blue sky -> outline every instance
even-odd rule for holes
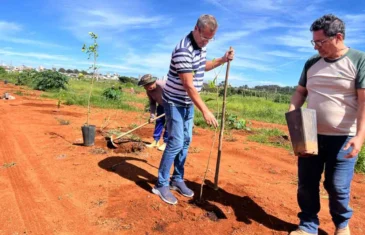
[[[87,33],[91,31],[99,35],[99,64],[102,72],[117,72],[123,75],[137,77],[148,72],[160,78],[167,74],[172,50],[181,38],[191,32],[200,14],[212,14],[217,18],[219,25],[215,41],[208,44],[207,59],[220,58],[231,45],[236,49],[236,59],[231,63],[230,82],[234,86],[247,85],[251,86],[273,84],[284,86],[292,86],[296,85],[303,66],[307,58],[316,53],[310,43],[312,36],[309,30],[311,23],[320,16],[329,13],[335,14],[344,20],[347,28],[345,41],[348,46],[361,50],[365,50],[365,4],[361,1],[334,1],[318,0],[314,1],[292,0],[199,0],[168,1],[164,0],[117,0],[101,1],[61,0],[55,1],[39,0],[25,1],[1,0],[0,7],[0,63],[38,67],[40,65],[46,67],[87,69],[90,63],[81,51],[82,44],[91,42]],[[206,74],[205,79],[212,80],[217,70]],[[218,78],[223,81],[225,74],[225,67],[223,67]]]

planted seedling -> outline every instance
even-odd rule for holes
[[[88,97],[87,114],[87,118],[86,122],[82,127],[82,131],[84,143],[85,146],[90,146],[94,145],[95,137],[95,125],[91,125],[89,124],[90,114],[90,107],[91,107],[90,103],[94,82],[95,78],[96,80],[96,75],[98,67],[97,68],[98,49],[98,45],[97,40],[98,36],[94,33],[93,32],[89,32],[89,34],[93,42],[92,44],[87,46],[85,43],[82,48],[82,52],[86,53],[88,56],[88,60],[92,59],[92,64],[89,68],[89,70],[92,70],[92,76]]]

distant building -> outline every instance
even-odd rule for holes
[[[46,69],[42,66],[39,66],[37,70],[39,72],[41,72],[45,70]]]

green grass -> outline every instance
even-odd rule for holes
[[[90,101],[92,107],[106,108],[115,109],[121,109],[129,111],[139,111],[140,109],[136,107],[135,103],[139,103],[144,104],[146,99],[138,96],[127,91],[122,92],[121,98],[118,100],[114,100],[106,99],[102,94],[105,89],[114,86],[118,88],[119,86],[123,87],[123,85],[117,81],[104,81],[100,82],[96,82],[93,88],[92,95]],[[89,91],[90,81],[70,80],[67,90],[63,90],[59,91],[57,90],[45,92],[41,95],[43,97],[55,99],[61,99],[62,104],[69,105],[78,105],[86,107],[88,98]],[[134,89],[138,92],[145,92],[141,88],[137,87]]]
[[[227,104],[226,109],[228,113],[236,114],[240,118],[247,120],[254,120],[267,122],[271,123],[286,124],[285,117],[285,113],[288,109],[288,104],[280,103],[276,103],[271,101],[264,98],[254,97],[245,97],[237,95],[233,95],[228,97],[227,98]],[[208,107],[212,110],[216,111],[217,109],[216,95],[212,93],[208,94],[201,94],[204,101],[208,99],[215,99],[207,102]],[[219,101],[219,107],[221,110],[222,99],[220,96]]]
[[[23,96],[24,94],[20,91],[15,91],[14,94],[19,96]]]
[[[290,151],[292,147],[290,142],[289,141],[285,139],[286,134],[282,131],[278,129],[274,128],[275,129],[257,129],[253,130],[253,135],[248,135],[248,140],[251,141],[261,143],[267,145],[284,148]]]
[[[355,167],[355,171],[358,173],[365,173],[365,147],[364,144],[358,156],[358,159]]]

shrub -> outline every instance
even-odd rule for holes
[[[116,100],[120,99],[120,98],[122,94],[122,92],[120,90],[113,87],[109,88],[108,88],[103,91],[102,95],[106,98],[112,100]]]
[[[136,78],[123,76],[120,76],[118,77],[120,82],[123,83],[131,83],[135,85],[137,85],[138,81]]]
[[[76,104],[76,103],[75,99],[69,97],[69,99],[68,97],[64,103],[66,105],[72,105]]]
[[[28,86],[35,82],[35,78],[37,77],[38,72],[34,70],[29,70],[31,71],[23,71],[23,72],[18,74],[17,81],[15,85],[28,85]]]
[[[131,82],[127,82],[126,84],[125,82],[125,87],[128,88],[134,88],[135,86],[135,84]]]
[[[55,71],[44,71],[39,73],[35,76],[35,80],[36,86],[35,84],[34,89],[46,91],[46,90],[57,89],[67,89],[68,79],[70,79],[66,76]]]
[[[226,98],[227,97],[232,96],[233,95],[232,88],[227,88]],[[219,90],[219,96],[222,97],[223,97],[224,93],[224,89],[223,88]]]

